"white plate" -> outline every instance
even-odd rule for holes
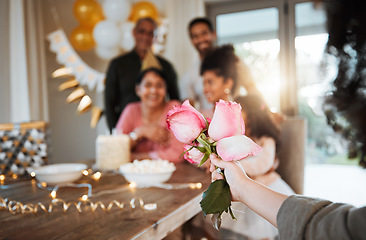
[[[30,174],[30,172],[34,172],[36,174],[35,176],[38,181],[53,185],[65,183],[70,183],[75,181],[79,179],[82,175],[82,171],[86,169],[87,165],[86,164],[76,163],[63,163],[61,164],[52,164],[39,167],[35,168],[28,168],[27,170]]]

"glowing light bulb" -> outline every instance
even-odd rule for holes
[[[144,207],[144,209],[149,211],[154,210],[158,209],[157,208],[157,204],[155,203],[148,203],[150,204],[145,204]]]
[[[13,174],[12,177],[13,179],[17,179],[19,177],[15,174]]]
[[[53,190],[50,195],[51,195],[51,196],[53,199],[56,198],[56,191]]]
[[[88,170],[84,170],[83,173],[83,175],[88,176],[89,175],[89,171]]]
[[[5,180],[5,175],[0,175],[0,179],[1,181]]]
[[[36,173],[34,172],[32,172],[30,173],[31,177],[35,177],[36,175]]]
[[[83,195],[81,198],[81,200],[85,201],[89,198],[88,197],[87,195]]]
[[[191,189],[198,189],[202,188],[202,184],[200,183],[190,183],[189,186]]]
[[[133,189],[136,188],[137,184],[134,182],[132,182],[129,184],[129,188]]]
[[[93,177],[95,180],[99,180],[101,176],[101,173],[100,172],[96,172],[93,176]]]

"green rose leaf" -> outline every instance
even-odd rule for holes
[[[197,166],[199,167],[203,165],[208,159],[210,155],[210,153],[209,152],[205,152],[204,156],[201,161],[199,165]]]
[[[211,183],[207,190],[203,193],[203,195],[202,199],[200,203],[202,211],[203,211],[204,215],[210,214],[221,213],[227,210],[231,205],[231,197],[230,188],[228,184],[225,180],[220,179],[215,181]]]
[[[204,153],[206,152],[206,148],[198,146],[193,146],[201,152]]]
[[[206,151],[210,153],[209,154],[213,153],[211,151],[211,147],[209,143],[204,139],[203,140],[203,136],[206,136],[202,133],[197,139],[198,142],[201,143],[206,150]]]
[[[234,215],[232,211],[231,207],[229,207],[229,212],[232,218],[232,219],[237,220]]]
[[[192,149],[193,149],[194,146],[191,146],[190,148],[182,153],[179,158],[182,158],[184,155],[186,153]]]

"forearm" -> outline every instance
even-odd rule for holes
[[[180,156],[183,151],[183,147],[181,145],[177,145],[181,147],[178,148],[174,146],[170,145],[170,146],[158,149],[149,153],[150,157],[153,159],[162,159],[167,160],[171,162],[180,162],[182,161],[180,157]]]
[[[350,205],[341,203],[332,203],[331,201],[313,198],[297,195],[293,195],[288,198],[281,207],[278,216],[279,225],[278,228],[281,238],[286,239],[306,239],[317,240],[350,239],[365,239],[366,233],[366,207],[356,208]]]
[[[237,184],[242,188],[237,192],[240,192],[239,198],[241,202],[245,204],[254,211],[266,219],[277,228],[277,222],[276,220],[278,212],[282,204],[288,196],[274,191],[255,181],[250,179],[242,179],[243,183]]]
[[[146,152],[142,152],[136,153],[132,152],[131,155],[131,162],[135,160],[139,160],[150,159],[150,157],[148,153]]]
[[[262,151],[258,154],[255,156],[250,157],[242,160],[240,162],[243,167],[248,175],[252,177],[263,175],[266,173],[273,167],[275,159],[275,150],[276,152],[275,142],[273,138],[267,137],[263,137],[259,139],[257,143],[262,147]]]

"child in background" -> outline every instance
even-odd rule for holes
[[[241,161],[240,162],[249,177],[278,192],[286,194],[294,194],[293,190],[282,180],[280,176],[275,170],[278,165],[279,161],[276,155],[280,144],[279,140],[280,132],[278,121],[260,96],[252,94],[235,99],[242,107],[242,113],[246,129],[245,134],[263,148],[261,153],[257,155]],[[233,238],[238,239],[273,239],[278,235],[278,231],[273,225],[241,203],[233,201],[232,205],[237,221],[231,219],[230,215],[224,214],[220,234],[223,239]]]

